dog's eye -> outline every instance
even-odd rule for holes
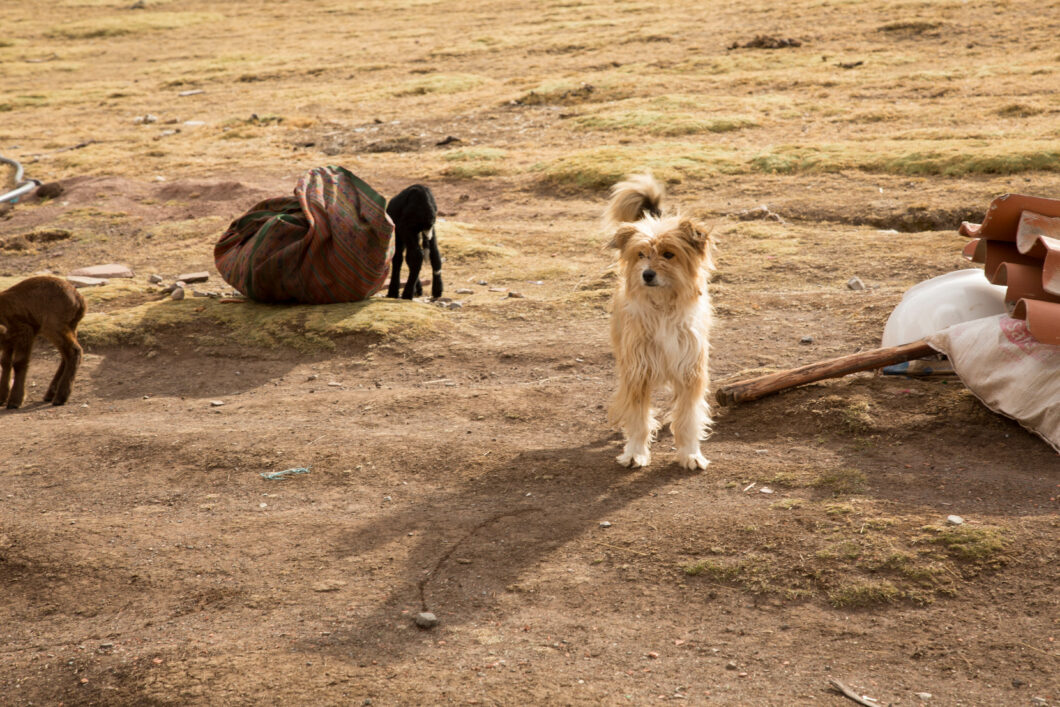
[[[672,252],[668,251],[663,253],[663,257],[668,260],[673,258],[676,255]]]
[[[644,252],[639,252],[637,256],[641,259],[647,258],[648,257],[646,253]]]

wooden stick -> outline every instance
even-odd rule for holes
[[[922,357],[936,352],[924,340],[913,343],[861,352],[751,379],[722,387],[716,393],[716,400],[723,405],[734,405],[741,402],[750,401],[793,387],[829,378],[838,377],[861,371],[876,369]]]
[[[869,701],[860,696],[841,682],[831,677],[829,681],[831,687],[855,702],[866,707],[879,707],[878,703]]]

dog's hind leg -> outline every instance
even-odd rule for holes
[[[651,458],[649,446],[658,428],[658,423],[655,419],[651,407],[650,386],[645,383],[636,383],[628,386],[623,383],[615,397],[611,411],[611,416],[624,430],[627,440],[622,454],[617,457],[618,464],[632,468],[648,466]]]
[[[709,408],[706,399],[706,385],[697,381],[687,382],[680,386],[675,386],[675,398],[672,419],[670,424],[677,450],[678,462],[682,467],[692,470],[705,469],[710,462],[703,457],[700,448],[700,443],[706,436],[707,428],[710,423]]]
[[[432,270],[432,297],[436,299],[442,296],[443,292],[442,267],[442,259],[438,247],[436,234],[433,226],[430,233],[429,246],[429,253]]]
[[[387,297],[392,298],[398,298],[400,293],[400,273],[402,265],[403,255],[403,240],[399,234],[395,233],[395,249],[391,266],[391,278],[388,290]]]

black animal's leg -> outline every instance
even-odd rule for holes
[[[414,294],[419,283],[419,276],[423,261],[423,253],[418,243],[410,244],[406,251],[406,263],[409,269],[408,277],[402,297],[409,300],[413,299]]]
[[[400,293],[400,273],[402,264],[403,248],[403,240],[399,234],[395,231],[395,249],[391,267],[392,271],[387,296],[391,298],[398,298]]]
[[[9,342],[5,342],[0,353],[0,404],[3,404],[7,399],[9,393],[12,363],[13,345]]]
[[[432,226],[428,245],[430,260],[432,268],[432,297],[436,299],[441,297],[443,293],[442,266],[442,259],[438,247],[436,233]]]

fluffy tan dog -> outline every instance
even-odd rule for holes
[[[614,229],[610,245],[618,250],[618,286],[614,295],[611,322],[611,338],[619,382],[609,413],[610,422],[624,431],[627,443],[617,461],[625,467],[642,467],[650,464],[650,446],[660,425],[651,406],[652,389],[668,386],[673,394],[673,408],[664,420],[670,423],[680,464],[686,469],[704,469],[709,463],[700,452],[700,442],[706,437],[711,420],[707,397],[709,382],[709,332],[713,315],[706,282],[713,267],[710,230],[695,220],[677,215],[662,215],[663,186],[649,174],[631,176],[613,187],[604,218],[608,230]]]

